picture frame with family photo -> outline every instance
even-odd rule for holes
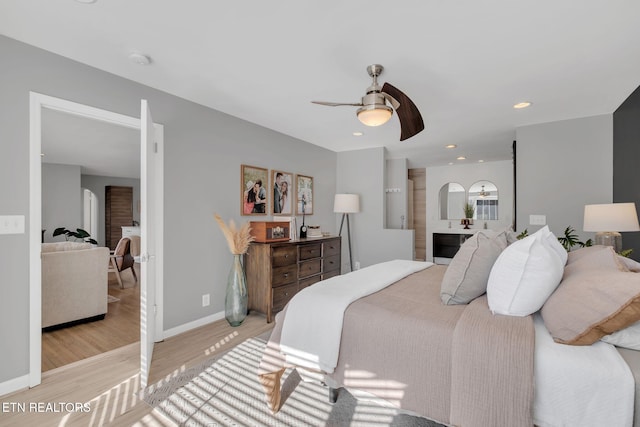
[[[293,213],[293,200],[295,199],[294,186],[294,174],[288,172],[276,170],[271,170],[272,193],[271,214],[275,216],[285,215],[290,217]]]

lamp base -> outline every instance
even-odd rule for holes
[[[597,232],[594,241],[596,245],[612,246],[617,254],[622,250],[622,238],[620,232]]]

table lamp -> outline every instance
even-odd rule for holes
[[[351,271],[353,271],[353,266],[351,248],[351,243],[349,219],[349,213],[358,213],[360,209],[359,196],[356,194],[336,194],[334,200],[334,213],[342,213],[342,216],[339,233],[339,237],[341,234],[345,218],[347,221],[347,228],[348,246],[350,265]]]
[[[613,203],[609,204],[601,204],[585,205],[584,214],[584,222],[583,231],[597,232],[595,238],[595,244],[599,245],[612,246],[618,254],[622,249],[622,238],[620,232],[640,231],[635,203]]]

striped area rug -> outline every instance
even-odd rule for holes
[[[266,343],[263,339],[252,338],[235,347],[226,353],[200,365],[184,371],[176,376],[148,387],[144,392],[143,400],[154,408],[154,412],[163,416],[171,424],[181,426],[347,426],[361,427],[378,426],[434,427],[442,425],[426,419],[405,414],[395,408],[383,405],[380,401],[358,399],[341,388],[338,401],[334,404],[328,403],[328,389],[317,383],[302,381],[295,370],[288,370],[283,381],[283,406],[277,414],[272,414],[267,406],[257,375],[258,368]]]

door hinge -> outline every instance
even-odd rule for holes
[[[158,143],[156,142],[154,142],[154,153],[157,153],[158,151]]]

